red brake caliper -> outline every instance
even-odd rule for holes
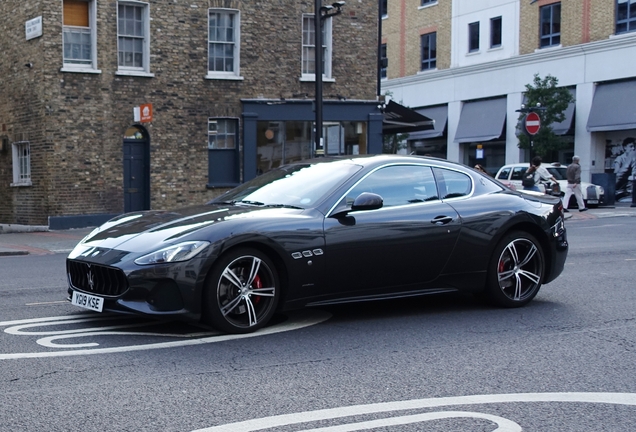
[[[252,285],[254,289],[259,289],[263,287],[262,282],[259,275],[254,276],[253,284]],[[260,302],[261,298],[259,295],[255,294],[252,298],[252,303],[254,304],[258,304],[256,303]]]

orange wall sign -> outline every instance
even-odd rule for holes
[[[144,123],[147,122],[151,122],[152,120],[153,115],[152,110],[152,104],[142,104],[144,105],[140,105],[140,122]]]

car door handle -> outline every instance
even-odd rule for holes
[[[448,216],[437,216],[431,220],[431,223],[438,225],[444,225],[449,223],[452,222],[453,218]]]

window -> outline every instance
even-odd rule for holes
[[[94,0],[64,0],[63,5],[63,60],[64,68],[68,70],[92,69],[96,69],[96,57],[95,4]]]
[[[617,0],[616,13],[616,34],[628,32],[636,31],[636,0]]]
[[[303,15],[302,34],[302,71],[303,79],[311,80],[315,79],[315,21],[313,15]],[[332,18],[327,18],[323,21],[322,36],[322,46],[323,78],[331,78],[331,48],[332,46],[331,33]]]
[[[228,77],[226,78],[238,77],[239,73],[239,54],[240,46],[239,29],[240,19],[239,12],[234,10],[212,9],[209,11],[208,32],[208,77],[219,78]]]
[[[480,44],[479,43],[480,31],[480,27],[479,22],[473,22],[468,25],[468,39],[469,37],[468,46],[468,52],[474,52],[479,51]]]
[[[554,3],[540,8],[540,48],[555,46],[560,44],[561,7],[561,3]]]
[[[437,3],[438,0],[421,0],[421,6],[423,6],[431,4]]]
[[[387,55],[387,44],[383,44],[381,45],[380,66],[380,75],[381,79],[386,79],[387,77],[388,58]]]
[[[118,72],[122,72],[130,74],[144,74],[149,72],[149,9],[147,4],[119,2],[118,7],[118,22],[117,26],[118,38]]]
[[[421,70],[436,69],[436,32],[433,33],[425,34],[421,36]]]
[[[31,185],[30,149],[30,143],[26,141],[13,143],[12,147],[13,169],[13,181],[12,186],[27,186]]]
[[[208,149],[236,149],[237,122],[236,119],[208,119]]]
[[[208,118],[208,181],[210,186],[217,187],[228,187],[238,185],[240,178],[238,144],[238,130],[239,126],[238,119],[232,118]]]
[[[415,204],[439,200],[436,182],[431,167],[411,165],[391,166],[380,169],[370,174],[348,192],[345,198],[346,205],[351,205],[356,197],[366,191],[380,195],[383,199],[383,207],[389,207]]]
[[[499,17],[491,18],[490,23],[490,48],[496,48],[502,46],[502,18],[500,15]]]
[[[381,16],[384,18],[388,16],[388,0],[381,0],[380,7],[381,5]]]

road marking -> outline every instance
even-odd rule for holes
[[[67,300],[63,300],[61,301],[42,302],[32,303],[28,303],[24,305],[28,306],[49,305],[54,304],[65,304],[69,302]]]
[[[31,328],[55,325],[55,326],[113,319],[113,316],[121,317],[121,315],[108,314],[87,318],[88,314],[29,319],[0,322],[0,327],[8,327],[3,332],[16,336],[48,336],[37,340],[38,344],[47,348],[57,348],[57,351],[0,354],[0,360],[6,360],[32,358],[43,358],[101,354],[151,350],[213,343],[239,339],[243,339],[296,330],[323,322],[332,316],[328,312],[312,309],[305,309],[288,315],[288,319],[282,323],[263,328],[253,333],[236,335],[219,334],[214,332],[196,333],[181,335],[147,332],[121,332],[111,331],[115,329],[137,327],[160,324],[158,322],[117,325],[78,329],[49,331],[26,331]],[[105,336],[109,335],[140,335],[156,337],[189,338],[185,340],[132,345],[119,347],[85,349],[98,346],[96,342],[69,344],[58,344],[56,340],[65,339]],[[60,351],[60,347],[68,350]]]
[[[421,399],[371,404],[310,411],[266,417],[195,430],[194,432],[249,432],[310,422],[337,419],[354,416],[409,410],[435,408],[445,406],[455,406],[484,404],[558,402],[608,404],[636,406],[636,393],[586,393],[566,392],[564,393],[531,393],[480,395]],[[333,429],[335,431],[360,430],[362,429]],[[512,431],[512,429],[496,429],[500,432]]]

